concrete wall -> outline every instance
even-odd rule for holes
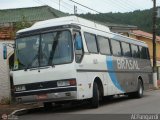
[[[5,98],[10,98],[10,86],[9,71],[9,64],[8,60],[4,60],[3,57],[3,43],[13,43],[13,41],[0,41],[0,103],[2,99]],[[10,52],[13,52],[13,49],[9,47],[7,47],[8,53],[8,55],[12,53]]]

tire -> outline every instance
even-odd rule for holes
[[[53,107],[52,102],[45,102],[44,104],[43,102],[44,108],[46,111],[47,111],[52,109]]]
[[[97,83],[94,83],[93,86],[93,96],[91,100],[91,107],[94,108],[98,108],[99,106],[99,102],[100,96],[98,95],[100,95]]]
[[[142,98],[143,96],[143,90],[144,90],[142,81],[140,79],[138,82],[138,89],[136,93],[135,91],[135,97],[138,98]]]
[[[143,96],[143,90],[144,92],[143,84],[141,80],[138,80],[138,87],[137,85],[138,88],[136,92],[130,93],[127,95],[131,98],[142,98]]]

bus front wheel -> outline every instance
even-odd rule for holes
[[[98,108],[99,106],[99,102],[100,96],[98,95],[100,95],[97,83],[94,83],[93,86],[93,96],[91,100],[91,107],[94,108]]]

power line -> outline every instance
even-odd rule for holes
[[[47,4],[46,2],[42,2],[41,0],[32,0],[35,2],[39,4],[40,5],[47,5],[51,7],[53,6]],[[71,8],[61,4],[61,6],[65,9],[67,9],[70,13],[74,13],[74,9],[71,9]],[[70,4],[63,1],[61,1],[68,5],[72,7],[73,8],[74,8],[74,4],[73,6]],[[49,1],[56,3],[58,5],[60,4],[58,2],[54,0],[55,1],[51,0]],[[77,9],[83,12],[87,12],[79,8]]]
[[[41,5],[46,5],[51,6],[49,7],[55,8],[53,7],[52,6],[47,4],[46,2],[42,2],[41,0],[32,0],[35,2]],[[70,10],[68,11],[74,11],[62,5],[60,6],[62,6],[66,9]],[[53,2],[57,4],[58,5],[60,4],[55,2],[57,1],[55,1]],[[49,0],[52,2],[54,1]]]
[[[73,7],[75,6],[70,4],[66,2],[64,2],[63,0],[61,1],[69,6]],[[86,13],[86,11],[82,9],[81,9],[78,7],[76,8],[82,12]]]
[[[136,7],[131,3],[125,0],[119,0],[119,3],[123,6],[127,8],[128,8],[127,11],[130,10],[132,11],[137,10],[137,7]],[[130,0],[130,1],[131,1],[132,0]],[[138,8],[139,8],[139,7],[138,6]]]
[[[73,12],[73,8],[72,10],[71,8],[64,5],[60,4],[64,9],[66,9],[70,11],[71,12]],[[58,2],[54,0],[49,0],[52,2],[56,3],[58,6],[59,4]]]
[[[79,3],[72,0],[68,0],[79,5],[86,8],[91,10],[100,14],[101,12],[98,11],[88,7],[88,6],[83,5]]]
[[[108,1],[102,0],[109,8],[110,6],[108,4],[109,1],[110,3],[109,4],[111,4],[117,8],[121,10],[119,11],[125,11],[123,12],[127,11],[126,12],[131,10],[132,11],[133,11],[139,8],[140,10],[139,6],[140,7],[139,5],[138,8],[133,6],[133,4],[132,6],[133,1],[127,2],[123,0],[119,0],[119,2],[113,0],[111,1],[106,0]],[[103,13],[96,10],[82,4],[73,0],[68,0],[71,1],[73,3],[74,3],[80,6],[88,9],[95,12],[101,14],[99,13]],[[74,5],[72,5],[63,1],[64,0],[60,0],[66,5],[62,5],[62,4],[60,5],[64,7],[63,8],[67,9],[68,12],[68,10],[72,12],[70,13],[73,13],[73,9],[72,9],[69,7],[67,6],[72,6],[70,7],[74,8]],[[88,11],[83,10],[78,7],[77,9],[81,11],[86,13]],[[39,3],[40,3],[47,4],[39,0],[35,0],[37,1],[33,0],[36,1],[34,2],[39,1]],[[60,4],[55,2],[57,1],[53,0],[51,1],[54,2],[58,5]]]
[[[46,4],[42,4],[40,1],[36,0],[32,0],[35,2],[41,5],[45,5]]]
[[[129,3],[133,6],[135,3],[134,4],[133,0],[129,0],[131,1]],[[138,3],[136,6],[140,9],[142,6],[141,7]],[[135,6],[134,7],[135,9]]]
[[[72,0],[68,0],[79,5],[86,8],[96,12],[99,14],[103,14],[103,13],[93,9],[79,3]],[[117,19],[112,16],[108,16],[113,18],[117,20],[119,19]]]
[[[157,6],[160,6],[160,1],[157,1]]]
[[[59,7],[61,6],[62,7],[65,9],[71,11],[69,12],[73,12],[73,8],[72,10],[71,8],[66,6],[62,4],[62,0],[61,1],[61,3]],[[58,5],[60,4],[58,2],[54,0],[49,0],[52,2],[56,3]]]
[[[104,0],[103,1],[107,6],[109,1],[109,4],[111,4],[117,8],[118,6],[120,10],[123,11],[125,10],[126,12],[127,10],[123,5],[119,4],[118,5],[116,1],[110,1],[106,0],[108,1]]]
[[[107,3],[111,1],[107,1],[103,0],[102,1],[106,6],[107,4],[107,8],[110,8],[111,6]],[[122,8],[121,10],[123,11]],[[114,7],[112,7],[112,8],[113,8]]]

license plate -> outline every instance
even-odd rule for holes
[[[37,95],[37,99],[39,100],[43,100],[48,98],[47,94],[42,94],[44,95]]]

